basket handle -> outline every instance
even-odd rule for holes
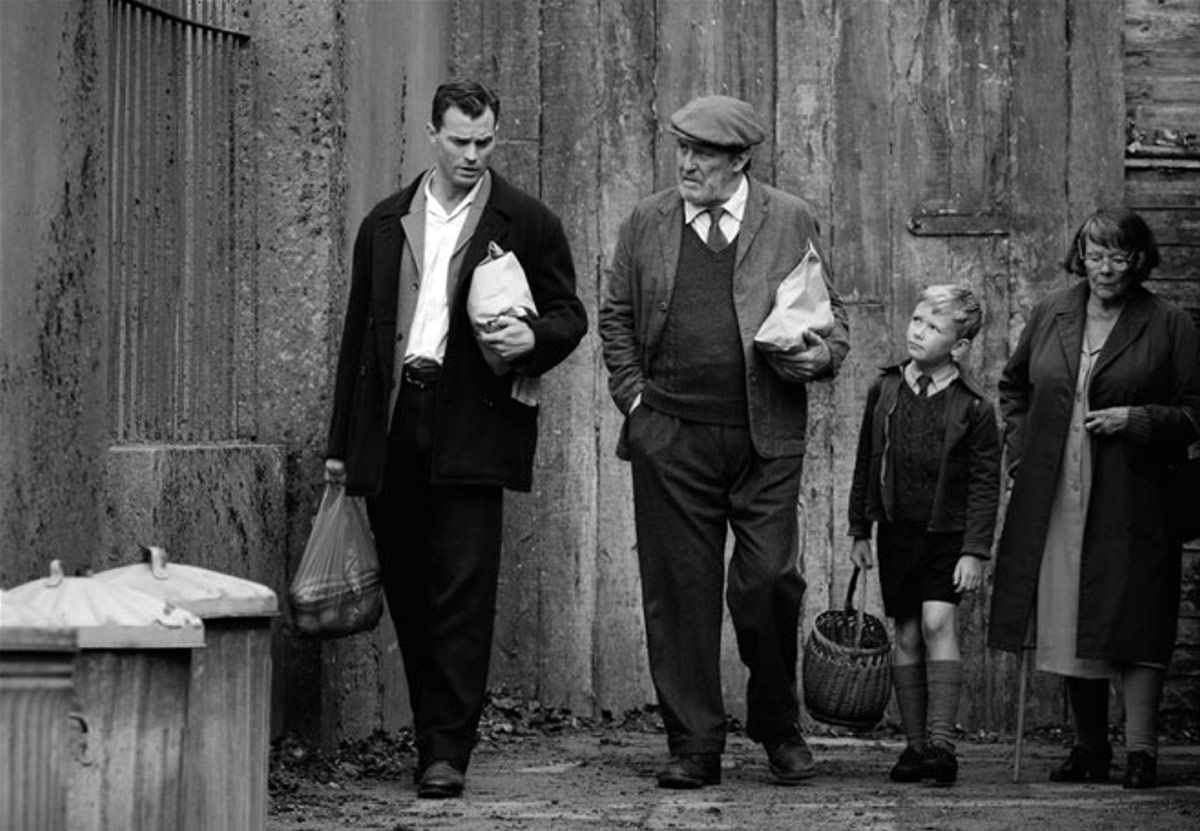
[[[859,648],[861,643],[864,621],[864,613],[861,607],[856,609],[854,603],[854,598],[861,569],[856,563],[849,584],[844,608],[846,612],[851,612],[855,614],[854,647]]]

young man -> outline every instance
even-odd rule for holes
[[[502,489],[530,490],[537,429],[537,409],[513,397],[517,376],[539,376],[566,358],[587,330],[585,311],[576,294],[572,257],[561,223],[547,207],[488,170],[499,112],[497,96],[478,83],[458,82],[439,86],[427,130],[437,164],[398,193],[379,203],[362,223],[355,244],[349,300],[338,365],[326,465],[330,479],[345,481],[349,493],[369,496],[368,509],[409,686],[418,754],[416,777],[420,797],[453,797],[461,794],[483,704],[489,665],[501,545]],[[478,339],[506,361],[509,370],[497,374],[486,362],[467,315],[466,300],[473,272],[493,243],[514,254],[524,269],[539,315],[531,321],[506,316]]]
[[[828,288],[837,323],[828,339],[809,333],[805,349],[789,355],[759,354],[752,338],[770,310],[776,288],[817,240],[817,224],[803,201],[748,177],[750,150],[765,136],[750,104],[730,97],[698,97],[671,116],[670,127],[677,139],[677,186],[642,200],[622,227],[600,314],[600,329],[613,398],[626,417],[617,455],[631,461],[638,550],[651,672],[666,728],[671,759],[657,777],[662,788],[695,788],[719,782],[727,718],[721,694],[720,637],[725,592],[743,661],[749,669],[747,733],[765,746],[775,780],[790,785],[815,774],[814,760],[799,730],[795,675],[799,610],[805,586],[798,567],[797,506],[806,432],[806,383],[834,377],[849,347],[846,314],[832,285]],[[726,590],[724,552],[728,524],[736,537]]]
[[[955,614],[962,593],[976,590],[981,582],[982,564],[990,555],[999,495],[999,446],[994,407],[961,373],[958,363],[981,327],[982,311],[972,292],[963,286],[930,286],[920,294],[905,334],[909,361],[884,369],[869,391],[861,428],[849,508],[852,559],[857,567],[872,569],[871,525],[877,523],[880,575],[885,611],[895,622],[893,681],[907,744],[890,775],[895,782],[915,782],[929,777],[942,784],[954,783],[958,772],[952,737],[963,675]]]

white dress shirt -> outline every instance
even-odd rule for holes
[[[449,302],[448,293],[449,267],[471,205],[475,199],[483,181],[482,177],[472,190],[448,213],[434,195],[432,184],[436,172],[428,177],[424,185],[426,202],[424,247],[421,274],[421,285],[411,327],[410,338],[404,360],[407,364],[418,358],[428,358],[442,364],[445,353],[449,327]]]
[[[931,381],[928,391],[929,397],[949,386],[959,375],[959,370],[956,363],[950,361],[937,371],[930,375]],[[919,377],[923,374],[916,366],[915,361],[910,361],[905,366],[904,375],[905,381],[913,392],[920,396],[920,388],[917,382]]]
[[[748,195],[748,179],[743,175],[738,187],[730,198],[721,207],[725,209],[720,218],[720,227],[727,241],[731,243],[736,239],[743,221]],[[691,225],[702,241],[706,241],[711,221],[711,216],[706,208],[684,201],[684,214],[685,224]]]

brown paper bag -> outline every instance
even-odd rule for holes
[[[469,318],[477,334],[491,329],[502,314],[528,321],[537,317],[537,309],[522,266],[512,252],[504,252],[494,241],[489,243],[489,257],[475,268],[467,299],[467,310]],[[480,346],[485,359],[496,374],[501,375],[509,369],[502,357],[480,342]]]
[[[774,304],[771,311],[760,327],[754,338],[757,347],[766,352],[791,352],[805,349],[804,333],[806,329],[824,337],[833,330],[834,320],[827,288],[824,280],[822,263],[811,241],[808,250],[800,262],[778,286]]]

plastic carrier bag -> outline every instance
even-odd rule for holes
[[[292,627],[301,635],[319,638],[343,637],[372,629],[380,619],[383,607],[383,592],[378,558],[376,553],[363,499],[348,496],[341,484],[327,484],[302,558],[289,590],[289,603],[292,615]]]
[[[802,260],[783,280],[777,288],[774,306],[754,337],[755,344],[765,352],[792,352],[805,348],[804,329],[824,337],[832,332],[834,325],[831,303],[823,275],[823,267],[819,256],[810,241],[808,250]]]

